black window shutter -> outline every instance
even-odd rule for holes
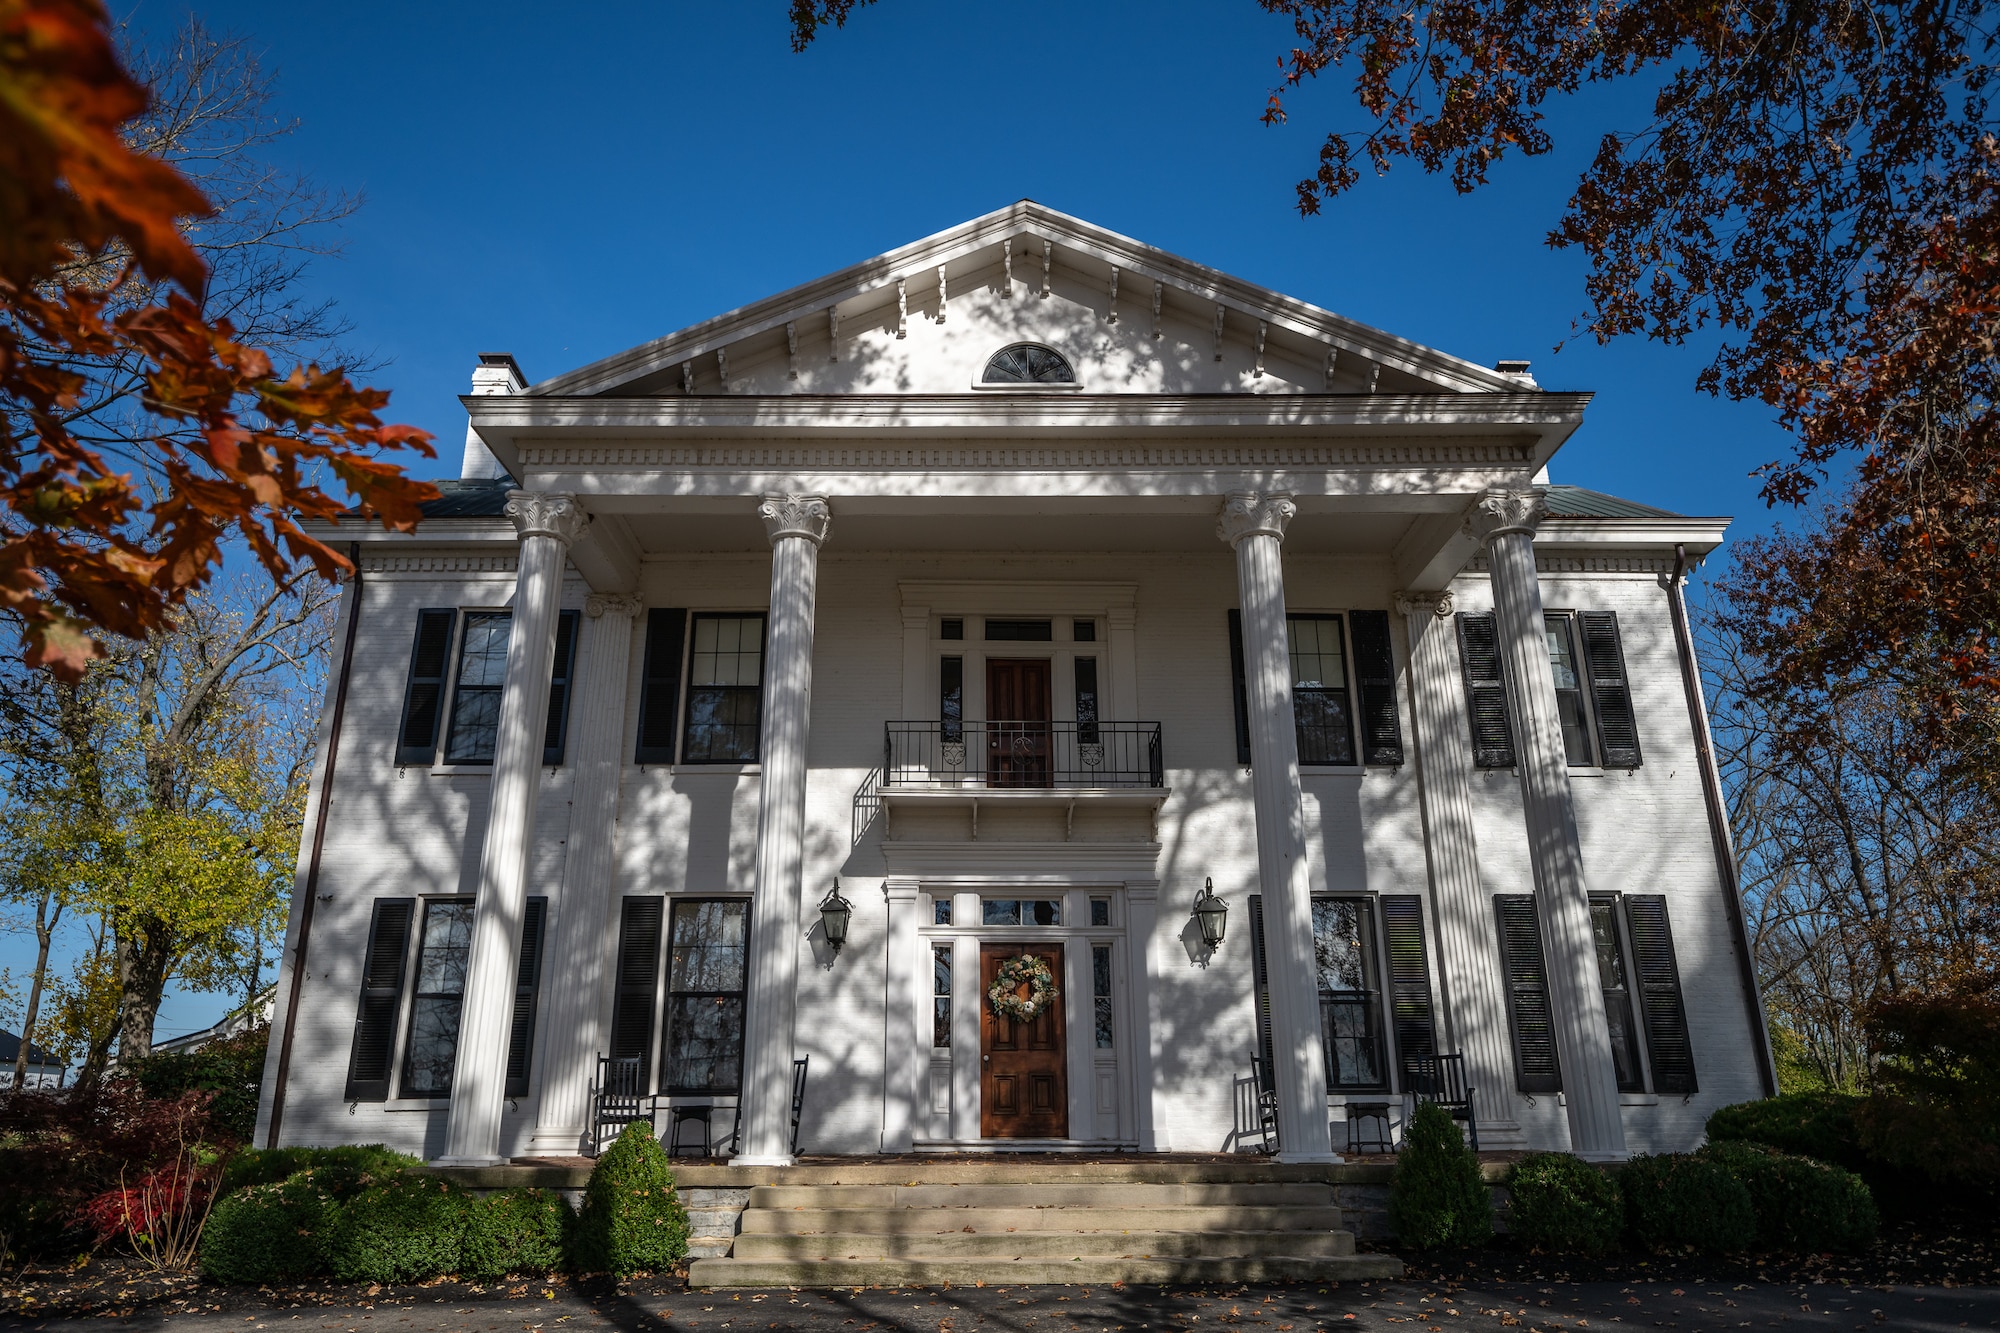
[[[447,608],[419,610],[395,763],[431,765],[435,757],[456,612]]]
[[[1475,767],[1486,769],[1513,767],[1515,760],[1507,698],[1497,642],[1497,625],[1493,614],[1458,613],[1456,620],[1461,659],[1467,694]]]
[[[1262,894],[1249,895],[1249,913],[1257,1037],[1262,1064],[1262,1091],[1275,1092],[1275,1075],[1267,957],[1265,945],[1263,904]]]
[[[1437,1055],[1433,1004],[1429,982],[1421,900],[1417,895],[1383,895],[1380,900],[1387,953],[1390,1006],[1398,1061],[1406,1068],[1411,1057]]]
[[[1348,617],[1353,640],[1364,765],[1401,765],[1405,760],[1399,724],[1394,660],[1388,612],[1377,610],[1351,611]]]
[[[514,1006],[510,1035],[504,1096],[512,1098],[527,1096],[528,1088],[539,981],[542,970],[547,902],[546,897],[531,897],[526,900]]]
[[[686,609],[654,608],[648,612],[637,743],[634,762],[642,764],[672,764],[675,758],[675,734],[687,616]]]
[[[543,764],[556,767],[564,761],[568,708],[572,691],[580,612],[567,610],[559,614],[554,660],[553,658]]]
[[[638,1058],[641,1062],[641,1087],[648,1087],[665,901],[662,896],[634,896],[623,899],[616,991],[611,1028],[610,1057],[620,1059]]]
[[[387,1100],[394,1038],[416,903],[414,898],[377,899],[374,904],[344,1099],[350,1102]]]
[[[1606,768],[1635,768],[1641,765],[1641,753],[1615,612],[1584,612],[1579,614],[1584,654],[1603,763]]]
[[[1698,1088],[1675,950],[1663,895],[1627,895],[1623,898],[1636,966],[1650,1066],[1656,1093],[1693,1094]]]
[[[1495,904],[1515,1055],[1517,1089],[1525,1093],[1554,1093],[1562,1088],[1547,974],[1533,895],[1496,895]]]
[[[1228,613],[1228,622],[1232,676],[1233,702],[1238,764],[1247,765],[1252,762],[1247,694],[1247,677],[1240,611],[1232,608]]]

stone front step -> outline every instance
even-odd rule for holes
[[[1399,1277],[1403,1272],[1402,1262],[1391,1255],[1359,1254],[1334,1257],[1257,1256],[1153,1259],[1098,1258],[1058,1259],[1023,1257],[1010,1260],[996,1257],[827,1260],[700,1258],[690,1265],[690,1284],[697,1288],[748,1288],[967,1285],[1004,1286],[1058,1284],[1107,1285],[1112,1283],[1178,1285],[1291,1281],[1347,1281]]]
[[[1353,1234],[1345,1231],[1188,1232],[1176,1231],[975,1231],[970,1227],[958,1232],[907,1234],[844,1233],[835,1235],[746,1232],[736,1237],[732,1256],[741,1259],[779,1259],[812,1260],[937,1258],[942,1259],[998,1258],[1103,1259],[1229,1258],[1260,1254],[1277,1254],[1294,1257],[1341,1257],[1355,1253]]]
[[[1141,1230],[1146,1231],[1214,1231],[1248,1233],[1276,1231],[1329,1231],[1341,1228],[1342,1211],[1335,1207],[1051,1207],[855,1209],[761,1209],[754,1204],[741,1217],[741,1231],[792,1234],[959,1234],[968,1223],[985,1232]]]
[[[1317,1183],[1245,1182],[1126,1183],[1122,1182],[1005,1182],[979,1181],[963,1183],[799,1185],[762,1185],[750,1190],[749,1207],[760,1209],[877,1209],[882,1208],[1213,1207],[1217,1206],[1328,1207],[1334,1202],[1332,1186]]]

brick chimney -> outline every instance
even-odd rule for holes
[[[471,394],[478,395],[518,394],[525,390],[527,383],[512,355],[507,353],[481,353],[472,376]],[[468,422],[461,473],[461,480],[494,480],[507,476],[504,468]]]

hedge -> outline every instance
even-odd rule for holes
[[[1725,1163],[1696,1153],[1634,1157],[1620,1173],[1619,1184],[1625,1201],[1628,1233],[1638,1247],[1654,1250],[1696,1250],[1712,1253],[1735,1253],[1750,1249],[1758,1235],[1757,1217],[1750,1192]]]
[[[1391,1228],[1399,1243],[1418,1249],[1476,1246],[1490,1239],[1492,1226],[1490,1196],[1475,1155],[1465,1144],[1459,1128],[1445,1109],[1433,1102],[1420,1103],[1409,1123],[1390,1191],[1389,1218]]]
[[[667,1271],[685,1258],[690,1227],[685,1208],[678,1198],[667,1159],[646,1121],[630,1122],[597,1162],[587,1184],[571,1260],[576,1271],[618,1274]]]
[[[1515,1164],[1509,1179],[1512,1206],[1509,1229],[1514,1238],[1534,1250],[1547,1253],[1599,1255],[1617,1247],[1625,1227],[1625,1211],[1620,1186],[1611,1174],[1566,1153],[1535,1153]]]

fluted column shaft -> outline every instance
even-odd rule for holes
[[[1516,1119],[1509,1091],[1513,1083],[1504,994],[1501,989],[1495,921],[1490,898],[1482,892],[1471,793],[1472,758],[1466,722],[1467,708],[1453,642],[1452,598],[1448,592],[1408,592],[1397,595],[1397,608],[1406,618],[1411,649],[1411,683],[1422,811],[1447,1034],[1440,1037],[1465,1055],[1483,1138],[1509,1132]]]
[[[617,930],[612,913],[615,843],[624,747],[631,737],[625,723],[633,624],[643,604],[637,595],[593,595],[586,601],[576,698],[571,709],[572,805],[564,887],[550,924],[552,939],[543,993],[547,997],[540,1100],[530,1152],[565,1156],[581,1151],[587,1131],[589,1083],[595,1072],[594,1056],[604,1049],[612,955],[606,946]]]
[[[801,939],[804,834],[817,557],[831,517],[824,497],[772,494],[758,507],[774,549],[765,654],[760,754],[761,780],[743,1081],[743,1138],[735,1165],[776,1166],[791,1164],[790,1099],[794,1056],[797,973]]]
[[[1295,510],[1288,493],[1231,492],[1225,503],[1217,534],[1236,550],[1252,760],[1253,794],[1262,894],[1275,1082],[1279,1103],[1280,1161],[1339,1161],[1332,1152],[1314,956],[1310,889],[1291,677],[1281,554],[1282,535]]]
[[[1468,526],[1486,544],[1499,640],[1515,737],[1516,757],[1550,987],[1550,995],[1573,1153],[1588,1160],[1621,1160],[1627,1156],[1564,743],[1561,732],[1532,536],[1547,507],[1541,492],[1489,492],[1475,506]]]
[[[490,793],[455,1062],[443,1164],[482,1165],[500,1163],[499,1139],[534,810],[538,794],[561,589],[568,547],[588,522],[573,496],[514,491],[505,506],[520,535],[508,651],[492,766]]]

